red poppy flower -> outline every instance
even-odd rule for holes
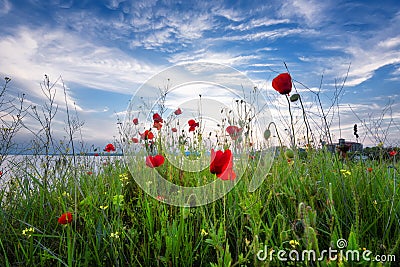
[[[153,114],[153,119],[154,123],[162,123],[163,121],[162,117],[157,113]]]
[[[138,125],[139,121],[138,123],[138,118],[134,118],[133,120],[133,124],[136,125]]]
[[[217,177],[223,180],[233,180],[236,178],[236,174],[233,170],[233,156],[230,150],[228,149],[223,152],[219,149],[216,153],[213,148],[211,151],[211,155],[210,172],[217,175]]]
[[[105,151],[107,152],[116,151],[116,150],[113,144],[109,143],[111,144],[107,144],[104,150]]]
[[[198,127],[199,127],[199,123],[198,122],[194,122],[196,121],[192,119],[188,121],[189,127],[190,125],[189,130],[189,132],[194,131],[195,131],[195,128]]]
[[[182,112],[180,108],[178,108],[178,109],[174,111],[175,116],[176,115],[178,115],[182,114]]]
[[[162,201],[166,200],[164,199],[166,198],[160,195],[158,195],[157,198],[157,200]]]
[[[131,139],[133,143],[138,143],[139,142],[138,138],[133,137],[132,139]]]
[[[177,132],[177,128],[172,128],[172,130],[171,128],[172,132]]]
[[[393,150],[389,152],[389,155],[393,157],[393,156],[397,155],[397,151],[395,150]]]
[[[92,175],[93,174],[92,171],[88,171],[87,174],[88,175]]]
[[[373,170],[373,168],[369,167],[367,169],[368,172],[372,172]]]
[[[64,225],[65,225],[72,222],[73,219],[72,214],[71,212],[67,212],[63,214],[58,218],[58,223]]]
[[[142,140],[150,140],[154,138],[154,134],[151,131],[147,130],[145,132],[140,134]]]
[[[165,159],[162,155],[159,155],[153,156],[150,155],[146,157],[146,165],[151,168],[158,167],[162,165],[164,163]]]
[[[242,129],[236,126],[228,126],[226,129],[226,130],[230,136],[232,140],[235,140],[239,138],[242,133]]]
[[[291,92],[292,88],[292,81],[291,77],[289,73],[281,73],[272,80],[272,87],[281,94],[288,94]]]
[[[162,128],[162,124],[159,122],[154,122],[153,127],[157,129],[158,130],[160,130]]]

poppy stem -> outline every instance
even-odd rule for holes
[[[274,124],[275,129],[278,139],[281,149],[283,147],[281,139],[279,134],[278,129],[275,123],[276,122],[271,121],[273,122],[270,122],[267,128],[269,130],[272,124],[273,126]]]
[[[302,110],[304,123],[306,128],[306,136],[307,144],[310,145],[310,129],[309,124],[307,118],[306,112],[304,107],[303,102],[301,97],[299,97],[299,99]],[[312,133],[311,134],[312,136]]]
[[[292,132],[291,137],[291,143],[292,149],[294,149],[296,145],[295,136],[295,132],[294,128],[293,117],[291,107],[290,101],[288,95],[285,95],[286,98],[288,103],[290,117],[291,129]]]

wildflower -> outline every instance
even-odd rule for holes
[[[107,152],[116,151],[116,150],[113,144],[109,143],[111,144],[107,144],[104,150],[105,151]]]
[[[241,135],[243,130],[240,128],[236,126],[228,126],[226,129],[226,130],[231,138],[233,140],[237,140]]]
[[[378,204],[376,199],[375,201],[374,199],[373,204],[373,205],[377,205]]]
[[[110,237],[115,239],[119,239],[119,233],[117,230],[115,233],[112,233],[111,232]]]
[[[154,123],[163,123],[163,120],[161,116],[157,113],[153,114],[153,119]]]
[[[63,214],[58,218],[58,223],[64,225],[65,225],[72,222],[73,219],[72,214],[71,212],[67,212]]]
[[[389,151],[389,155],[393,157],[397,155],[397,151],[395,150],[391,150],[393,151]]]
[[[147,129],[144,133],[140,134],[141,139],[144,140],[150,140],[154,138],[154,134],[150,131],[148,130]]]
[[[192,119],[188,121],[189,127],[190,125],[189,130],[189,132],[194,131],[195,131],[195,128],[198,127],[199,127],[199,123],[198,122],[194,122],[196,121]]]
[[[122,182],[128,180],[129,178],[129,177],[128,173],[122,173],[124,174],[120,174],[119,177]]]
[[[164,199],[166,198],[160,195],[158,195],[157,198],[157,200],[162,201],[166,200]]]
[[[159,155],[153,156],[150,155],[146,157],[146,165],[151,168],[158,167],[162,165],[164,163],[165,159],[162,155]]]
[[[139,142],[138,138],[133,137],[132,139],[131,137],[132,142],[134,143],[138,143]]]
[[[133,124],[136,125],[138,125],[139,121],[138,123],[138,118],[134,118],[133,120]]]
[[[180,108],[179,108],[175,110],[174,113],[175,115],[179,115],[183,113],[182,112]]]
[[[92,171],[88,171],[87,174],[88,175],[92,175],[94,173]]]
[[[4,174],[2,173],[4,172],[0,171],[0,177]]]
[[[245,243],[247,247],[250,245],[251,241],[247,239],[247,236],[245,239]]]
[[[201,235],[203,236],[207,236],[208,234],[203,228],[201,231]]]
[[[108,205],[104,206],[101,205],[99,208],[103,210],[106,210],[108,207]]]
[[[94,156],[96,156],[96,157],[100,155],[97,153],[95,153]]]
[[[230,150],[226,149],[223,153],[220,149],[216,153],[213,148],[211,151],[211,155],[210,172],[217,175],[217,177],[223,180],[233,180],[236,178],[236,174],[233,170],[233,156]]]
[[[290,240],[289,243],[292,247],[293,248],[297,248],[295,247],[299,245],[299,242],[296,240]]]
[[[373,170],[373,168],[371,167],[369,167],[368,166],[367,171],[371,173]]]
[[[159,122],[154,122],[153,127],[157,129],[158,131],[162,128],[162,124]]]
[[[121,183],[122,183],[122,186],[125,186],[129,184],[129,177],[128,173],[123,173],[125,174],[121,174],[119,175]]]
[[[124,204],[124,196],[122,195],[116,195],[114,196],[113,197],[113,204],[116,205],[120,206],[121,208]]]
[[[351,175],[351,172],[347,170],[343,169],[341,169],[340,172],[346,177]]]
[[[272,80],[272,87],[281,94],[288,94],[291,92],[292,86],[292,81],[291,77],[289,73],[281,73]]]
[[[287,159],[288,166],[289,164],[290,166],[294,164],[294,161],[291,159]]]
[[[36,230],[32,227],[28,228],[26,228],[22,231],[22,235],[27,236],[27,238],[30,238],[31,236],[35,231]]]
[[[177,132],[177,127],[176,129],[175,127],[171,129],[173,133],[174,132]]]

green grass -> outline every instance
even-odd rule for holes
[[[52,168],[46,175],[47,184],[43,183],[43,170],[24,169],[33,182],[30,186],[21,175],[12,177],[8,191],[1,189],[0,228],[0,266],[290,266],[382,266],[374,262],[355,262],[326,259],[314,262],[279,262],[275,253],[273,261],[257,259],[257,253],[264,248],[287,251],[312,249],[319,253],[330,247],[335,248],[337,240],[341,238],[348,240],[348,248],[362,251],[366,249],[372,252],[371,256],[393,254],[400,262],[400,182],[395,180],[393,161],[342,162],[327,151],[310,151],[304,159],[295,159],[291,164],[281,157],[276,158],[262,186],[252,193],[248,192],[252,172],[247,171],[237,186],[223,198],[207,205],[194,208],[175,207],[164,204],[147,195],[135,182],[122,161],[110,161],[107,165],[100,164],[96,173],[92,162],[77,162],[75,167],[70,160],[64,168]],[[73,212],[73,222],[68,225],[58,225],[57,218],[66,211]],[[24,235],[23,230],[34,227],[34,233]],[[367,171],[368,166],[372,168],[372,172]],[[189,175],[183,179],[192,179]],[[390,266],[399,266],[395,262]]]

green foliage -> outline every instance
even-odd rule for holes
[[[291,251],[315,250],[317,254],[330,247],[335,248],[337,240],[347,237],[348,249],[360,250],[369,249],[373,255],[394,254],[399,260],[400,228],[398,222],[400,211],[399,190],[394,178],[395,173],[384,164],[375,161],[359,162],[337,162],[333,156],[322,151],[313,151],[303,160],[293,160],[290,164],[283,158],[276,159],[262,186],[252,194],[246,191],[252,177],[250,172],[246,172],[236,187],[225,197],[208,205],[195,208],[181,208],[166,205],[148,196],[138,187],[122,162],[118,161],[108,161],[108,165],[99,164],[97,172],[89,175],[86,168],[79,169],[76,179],[62,179],[66,183],[59,183],[55,176],[45,191],[38,178],[33,180],[28,189],[22,178],[14,177],[8,189],[2,188],[0,192],[2,203],[0,210],[0,266],[219,266],[263,266],[268,263],[272,266],[286,266],[295,262],[279,262],[275,256],[270,263],[269,253],[266,261],[259,261],[257,254],[265,245],[269,249]],[[295,266],[346,266],[345,262],[325,260],[320,262],[298,261]],[[56,220],[64,211],[71,211],[74,216],[73,223],[65,226],[59,225]],[[30,237],[22,234],[24,229],[34,228]],[[364,266],[370,266],[365,261],[357,264]],[[75,185],[75,180],[79,181],[79,188]],[[66,177],[73,174],[66,172]]]

